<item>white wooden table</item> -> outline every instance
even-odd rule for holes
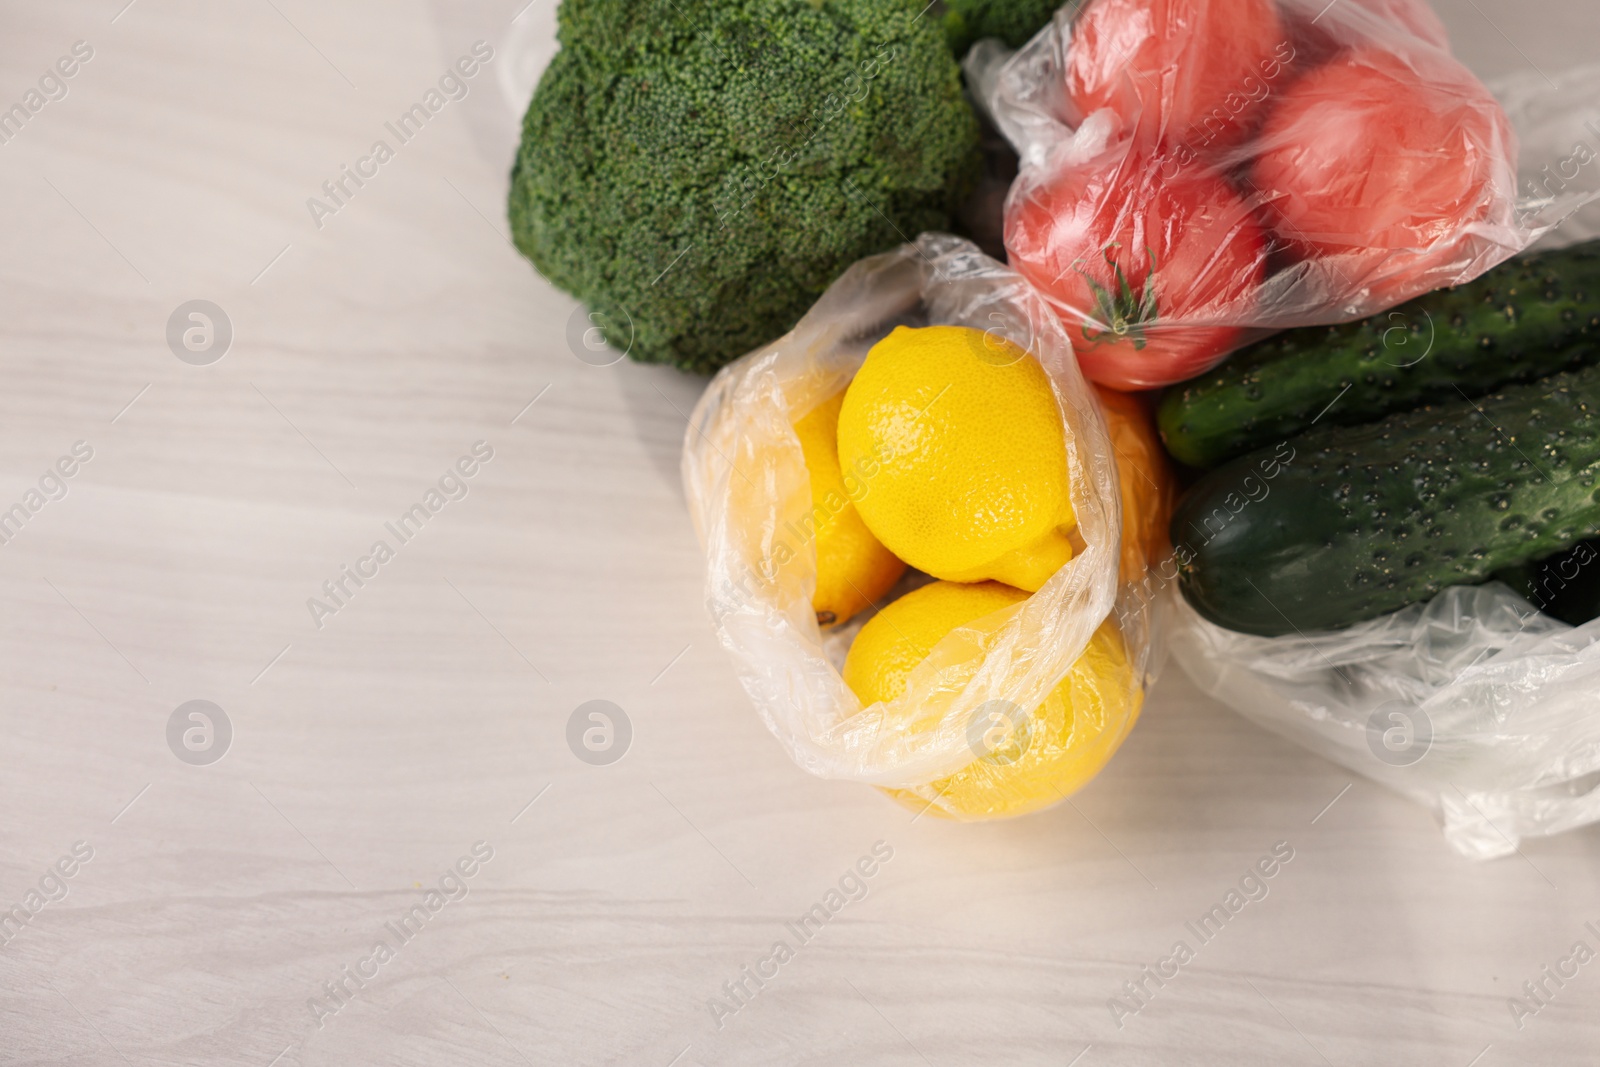
[[[19,99],[81,40],[94,52],[0,150],[4,200],[0,510],[22,502],[77,441],[91,451],[0,548],[0,909],[41,904],[29,923],[0,924],[0,1062],[23,1064],[683,1064],[1506,1064],[1594,1062],[1600,1043],[1600,963],[1587,965],[1518,1030],[1506,1001],[1600,928],[1600,833],[1578,832],[1484,866],[1455,858],[1426,812],[1252,727],[1169,672],[1119,759],[1070,805],[1018,822],[972,827],[918,819],[866,788],[811,779],[794,769],[754,716],[711,637],[676,467],[685,415],[703,383],[663,368],[586,366],[565,341],[572,301],[543,284],[506,241],[503,202],[516,120],[499,87],[514,35],[550,50],[552,0],[471,3],[156,0],[31,3],[5,4],[0,106]],[[1592,58],[1600,29],[1590,1],[1449,0],[1444,12],[1463,56],[1484,75]],[[391,160],[361,163],[383,131],[481,38],[496,54]],[[599,698],[624,708],[633,731],[625,759],[600,767],[578,761],[565,740],[573,710]],[[1186,930],[1280,841],[1294,852],[1258,900],[1203,946]],[[232,732],[220,761],[185,763],[167,740],[174,710],[195,699],[220,707]],[[229,349],[176,358],[166,339],[169,315],[196,298],[220,306],[233,328]],[[409,541],[386,531],[481,441],[492,453]],[[788,928],[877,847],[867,892],[803,943]],[[1107,1002],[1185,939],[1196,953],[1137,1013],[1114,1020]],[[743,1005],[725,992],[781,940],[796,949]],[[370,175],[319,221],[306,205],[345,164]],[[332,601],[322,589],[349,565],[370,575]]]

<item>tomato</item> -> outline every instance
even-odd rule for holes
[[[1295,52],[1273,0],[1090,0],[1074,21],[1066,59],[1066,92],[1080,122],[1097,109],[1110,108],[1129,126],[1137,124],[1156,140],[1223,149],[1239,143],[1252,131],[1262,103],[1286,77],[1286,66],[1294,62]]]
[[[1473,236],[1463,231],[1507,206],[1516,180],[1503,161],[1516,156],[1513,135],[1498,104],[1466,70],[1439,52],[1416,53],[1417,68],[1391,53],[1364,48],[1344,52],[1289,87],[1261,130],[1251,180],[1263,201],[1268,221],[1291,248],[1307,258],[1325,286],[1350,295],[1350,310],[1376,311],[1414,295],[1461,280],[1459,276],[1481,267]]]
[[[1241,323],[1249,321],[1268,258],[1264,233],[1249,206],[1220,175],[1197,162],[1186,167],[1125,145],[1089,163],[1066,167],[1037,187],[1017,187],[1007,208],[1005,243],[1012,266],[1048,297],[1069,325],[1080,365],[1088,379],[1118,389],[1143,389],[1181,381],[1208,369],[1241,341]]]

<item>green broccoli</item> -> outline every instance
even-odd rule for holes
[[[541,79],[524,119],[521,145],[512,172],[509,213],[516,245],[549,280],[587,304],[612,344],[635,358],[705,373],[786,332],[847,265],[931,230],[947,229],[979,172],[978,127],[939,22],[915,0],[564,0],[557,15],[560,50]]]
[[[979,38],[998,37],[1010,48],[1018,48],[1050,22],[1056,10],[1062,5],[1061,0],[939,0],[945,8],[942,19],[949,45],[955,54],[962,55]]]

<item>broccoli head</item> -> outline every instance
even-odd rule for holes
[[[1018,48],[1050,22],[1062,0],[941,0],[944,8],[942,19],[950,47],[958,55],[963,54],[977,40],[988,37],[1000,38],[1010,48]]]
[[[920,0],[563,0],[558,16],[560,50],[543,74],[526,114],[508,202],[515,244],[548,280],[585,302],[613,345],[635,358],[706,373],[787,331],[847,265],[931,230],[947,229],[979,172],[978,128],[939,20],[923,16]]]

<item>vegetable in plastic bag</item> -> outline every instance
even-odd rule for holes
[[[1281,441],[1319,425],[1355,426],[1425,405],[1481,396],[1501,387],[1600,362],[1600,240],[1566,248],[1532,251],[1513,257],[1466,284],[1430,293],[1355,323],[1288,330],[1243,349],[1206,374],[1171,387],[1162,398],[1159,415],[1162,439],[1175,460],[1204,470],[1253,449]]]
[[[1431,600],[1342,630],[1266,638],[1236,633],[1207,622],[1175,594],[1165,640],[1175,658],[1203,690],[1274,732],[1426,805],[1440,815],[1447,843],[1466,857],[1485,859],[1512,854],[1525,838],[1554,834],[1600,821],[1600,720],[1593,695],[1600,684],[1600,618],[1573,628],[1537,608],[1585,598],[1600,556],[1585,542],[1549,569],[1540,567],[1532,603],[1500,582],[1447,588]],[[1600,65],[1542,77],[1517,78],[1496,85],[1523,145],[1520,213],[1528,228],[1546,234],[1542,246],[1555,247],[1600,235],[1595,190],[1600,189],[1600,139],[1589,107],[1600,92]]]
[[[1437,20],[1424,4],[1406,0],[1089,0],[1075,16],[1069,8],[1014,56],[982,43],[967,57],[967,71],[991,115],[1019,153],[1023,167],[1007,201],[1006,245],[1012,265],[1042,290],[1069,325],[1086,377],[1128,390],[1168,384],[1200,374],[1238,347],[1277,329],[1358,319],[1424,292],[1466,281],[1534,242],[1552,223],[1518,210],[1516,177],[1517,144],[1501,108],[1485,87],[1449,53]]]

